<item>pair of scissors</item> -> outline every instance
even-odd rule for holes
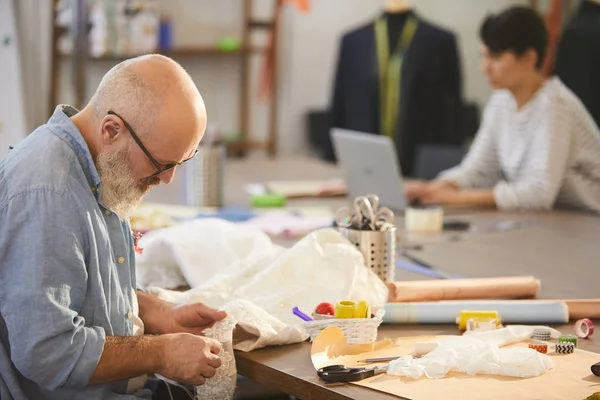
[[[380,201],[378,196],[374,194],[357,197],[354,201],[354,207],[362,216],[365,227],[371,230],[388,230],[394,221],[394,214],[388,207],[379,207]]]
[[[330,383],[339,382],[356,382],[373,376],[379,374],[387,372],[388,366],[370,368],[354,367],[347,367],[343,365],[333,365],[321,368],[316,372],[318,376],[325,381]]]
[[[337,209],[335,213],[335,220],[336,226],[343,228],[347,228],[360,229],[361,227],[362,219],[359,215],[356,210],[349,207],[342,207]]]

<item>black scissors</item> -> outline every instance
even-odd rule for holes
[[[334,365],[321,368],[317,371],[318,376],[328,383],[339,382],[353,382],[362,380],[381,373],[387,372],[388,366],[370,368],[352,367],[346,367],[342,365]]]

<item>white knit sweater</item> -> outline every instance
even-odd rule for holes
[[[548,80],[529,102],[518,111],[512,93],[504,90],[496,91],[492,96],[484,112],[482,123],[471,149],[460,165],[441,174],[440,178],[456,181],[461,188],[493,188],[496,203],[499,209],[512,210],[544,210],[556,207],[576,209],[600,213],[600,131],[579,99],[556,77]]]

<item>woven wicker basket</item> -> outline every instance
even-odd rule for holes
[[[378,328],[382,321],[384,313],[384,309],[382,308],[375,311],[375,316],[372,318],[356,318],[340,319],[332,318],[320,319],[303,323],[303,325],[309,334],[311,342],[324,329],[331,326],[336,326],[343,330],[346,339],[349,344],[364,344],[376,342],[377,338]]]

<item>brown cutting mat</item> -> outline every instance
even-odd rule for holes
[[[450,373],[441,379],[432,379],[424,378],[417,380],[387,375],[379,375],[353,384],[358,385],[412,400],[460,399],[477,400],[512,400],[516,399],[539,400],[555,399],[560,400],[583,399],[600,390],[600,377],[593,376],[590,366],[600,361],[600,354],[579,350],[570,355],[559,355],[554,353],[554,344],[549,344],[548,354],[554,361],[555,367],[542,376],[527,379],[488,375],[471,376],[463,373]],[[316,369],[333,364],[343,364],[347,366],[360,366],[359,360],[370,358],[387,357],[411,354],[415,343],[445,338],[432,336],[408,337],[378,342],[374,345],[348,345],[341,330],[335,327],[330,327],[323,331],[313,342],[311,356]],[[513,346],[527,347],[527,343],[520,343]]]
[[[528,379],[489,375],[480,375],[472,376],[461,373],[449,373],[444,379],[425,379],[414,380],[410,378],[394,377],[387,375],[380,375],[355,383],[359,385],[413,400],[448,399],[491,400],[537,399],[544,400],[555,399],[560,400],[583,399],[592,394],[600,391],[600,377],[595,376],[591,373],[590,366],[600,361],[600,354],[579,350],[570,355],[560,355],[554,354],[554,345],[549,345],[548,355],[554,360],[555,367],[542,376]],[[527,344],[520,343],[515,346],[527,347]],[[380,352],[378,356],[385,356],[385,352]],[[394,351],[390,348],[389,352],[394,356]]]

